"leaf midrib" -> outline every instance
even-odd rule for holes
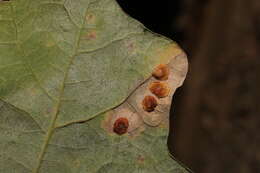
[[[76,45],[73,52],[74,52],[70,59],[67,69],[66,69],[64,77],[60,91],[59,96],[57,100],[57,104],[55,107],[56,109],[53,116],[52,117],[46,136],[44,140],[44,142],[40,151],[39,157],[38,157],[36,166],[35,167],[32,171],[32,173],[38,173],[44,156],[50,140],[53,133],[55,129],[56,120],[57,120],[59,112],[61,106],[61,102],[63,94],[64,94],[65,84],[68,77],[70,68],[73,63],[74,60],[77,55],[78,50],[79,46],[81,33],[83,28],[85,24],[85,20],[90,3],[87,5],[85,13],[83,20],[82,26],[78,29],[78,33],[76,36]],[[17,26],[16,23],[15,25]],[[18,37],[17,35],[16,38]],[[17,28],[15,29],[17,30]],[[15,32],[17,33],[17,31]]]

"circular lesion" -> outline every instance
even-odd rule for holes
[[[170,92],[170,88],[168,84],[164,82],[162,82],[154,81],[156,82],[152,82],[149,87],[149,89],[151,92],[152,93],[155,95],[159,98],[163,98],[168,96]]]
[[[161,64],[157,66],[154,70],[152,74],[154,78],[158,79],[159,80],[168,80],[169,74],[170,74],[170,70],[168,66],[164,64]]]
[[[121,117],[119,118],[114,122],[113,129],[114,132],[119,135],[123,135],[123,134],[127,133],[128,128],[129,126],[129,122],[127,118]]]
[[[143,108],[145,111],[149,112],[153,112],[158,105],[158,103],[155,97],[153,96],[147,95],[149,96],[145,96],[142,102]]]

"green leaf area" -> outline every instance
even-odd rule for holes
[[[153,127],[146,125],[144,130],[134,137],[128,134],[120,135],[110,133],[101,125],[107,116],[107,112],[122,104],[136,89],[150,77],[153,70],[157,65],[169,62],[172,57],[163,51],[173,45],[177,48],[173,52],[173,57],[181,52],[174,42],[152,33],[141,24],[124,13],[115,0],[11,0],[9,1],[0,1],[0,173],[7,173],[161,173],[183,173],[188,171],[171,158],[166,145],[168,132],[168,127]]]

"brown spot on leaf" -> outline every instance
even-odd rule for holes
[[[170,70],[168,66],[164,64],[160,64],[160,65],[156,67],[152,74],[153,76],[154,77],[159,80],[168,80],[169,74],[170,74]]]
[[[145,158],[141,155],[139,155],[137,159],[137,160],[139,164],[143,164],[145,160]]]
[[[156,98],[152,96],[145,96],[145,97],[142,102],[143,108],[145,111],[150,112],[154,111],[158,104]]]
[[[128,129],[129,125],[128,119],[126,118],[120,117],[122,118],[118,118],[114,123],[113,131],[119,135],[122,135],[126,133]]]
[[[88,40],[92,40],[96,39],[97,35],[96,31],[91,31],[84,37]]]
[[[159,98],[163,98],[168,96],[170,91],[170,89],[167,83],[159,82],[153,82],[150,86],[149,88],[151,92]]]

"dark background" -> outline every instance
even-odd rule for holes
[[[188,166],[196,173],[256,173],[260,172],[260,103],[259,99],[260,95],[260,82],[259,78],[260,64],[259,58],[260,52],[260,0],[159,0],[155,1],[149,0],[118,0],[123,9],[131,16],[139,20],[148,28],[153,31],[169,37],[178,42],[188,55],[190,64],[187,78],[183,87],[177,91],[174,97],[174,108],[171,113],[171,130],[169,140],[169,147],[176,157]]]

